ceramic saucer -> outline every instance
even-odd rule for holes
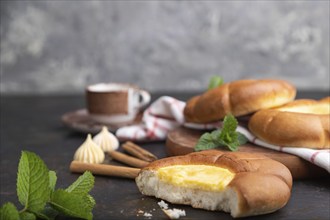
[[[61,120],[66,126],[74,130],[85,133],[93,133],[93,134],[97,133],[101,130],[102,126],[107,126],[109,131],[114,132],[121,127],[135,124],[139,124],[142,120],[142,112],[138,113],[134,120],[123,123],[118,123],[110,124],[97,122],[94,120],[92,118],[89,114],[87,110],[88,109],[78,109],[78,110],[70,112],[68,112],[62,115]]]

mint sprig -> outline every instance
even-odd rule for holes
[[[208,87],[208,90],[218,87],[224,83],[224,81],[222,77],[218,76],[212,76],[210,79]]]
[[[58,214],[62,214],[77,218],[88,219],[93,219],[92,210],[95,205],[95,201],[89,193],[94,185],[94,176],[88,171],[81,176],[71,185],[66,189],[55,189],[57,178],[55,171],[49,171],[47,167],[40,157],[31,152],[23,151],[18,165],[17,188],[17,193],[19,201],[24,207],[20,212],[12,203],[5,203],[0,209],[0,219],[19,220],[31,220],[39,218],[49,220],[54,219]]]
[[[238,123],[236,119],[233,115],[228,115],[224,117],[222,129],[218,129],[211,132],[207,132],[202,135],[195,146],[195,151],[199,151],[216,148],[219,147],[225,147],[232,151],[234,151],[238,150],[238,146],[245,144],[247,142],[247,138],[242,134],[236,131]]]

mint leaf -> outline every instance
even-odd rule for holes
[[[43,214],[45,214],[50,220],[54,220],[59,213],[58,211],[53,208],[49,206],[47,206],[43,212]]]
[[[78,194],[83,195],[81,194],[86,194],[93,188],[94,184],[94,176],[88,171],[87,171],[82,175],[73,183],[65,190],[68,192],[70,192],[74,194]]]
[[[20,203],[25,206],[24,210],[29,210],[33,212],[39,212],[44,209],[46,203],[49,199],[50,195],[48,169],[43,161],[36,154],[27,151],[23,151],[21,157],[18,167],[17,186],[17,192]]]
[[[226,142],[231,142],[235,139],[237,139],[237,135],[236,130],[238,123],[236,119],[233,115],[229,114],[230,115],[226,115],[223,121],[223,126],[221,130],[220,137],[220,139],[225,141]]]
[[[222,145],[227,146],[231,151],[235,151],[238,150],[238,146],[245,144],[247,142],[247,138],[242,134],[236,131],[238,123],[238,122],[234,116],[232,115],[228,115],[224,118],[223,127],[219,137],[222,142],[223,142]]]
[[[54,220],[59,213],[57,212],[59,211],[57,211],[51,207],[49,206],[51,205],[47,205],[43,211],[42,214],[48,217],[49,218],[47,219]]]
[[[222,131],[218,129],[216,130],[215,130],[211,132],[212,140],[216,142],[219,142],[217,141],[219,138],[219,136],[221,132]]]
[[[237,132],[238,134],[237,139],[239,143],[239,145],[242,145],[247,143],[248,141],[248,139],[246,138],[247,137],[242,134],[243,133]]]
[[[237,150],[239,145],[238,138],[238,132],[236,132],[236,130],[238,123],[236,119],[233,115],[230,114],[225,117],[223,122],[223,126],[220,133],[219,138],[222,142],[223,145],[228,147],[231,151],[235,151]]]
[[[204,133],[199,139],[196,145],[195,146],[195,151],[200,151],[208,149],[212,149],[218,147],[217,143],[213,140],[212,135],[211,133]]]
[[[86,219],[92,219],[93,215],[92,214],[92,208],[94,207],[90,207],[90,200],[87,195],[80,195],[73,193],[71,193],[61,189],[57,190],[53,193],[52,201],[51,199],[50,204],[54,209],[64,214],[72,217],[76,217]]]
[[[236,151],[238,150],[238,146],[240,145],[238,141],[236,140],[232,142],[229,142],[221,141],[221,145],[219,146],[226,147],[230,150],[232,151]]]
[[[96,204],[94,199],[92,196],[88,195],[88,192],[93,188],[94,184],[94,179],[95,179],[91,172],[87,171],[85,171],[79,178],[66,189],[64,190],[73,194],[82,195],[86,195],[87,199],[87,206],[93,208],[95,205]]]
[[[35,213],[36,216],[41,219],[50,220],[54,220],[59,213],[59,212],[54,209],[48,204],[47,204],[43,211],[38,213]]]
[[[204,133],[199,139],[196,145],[195,146],[195,151],[199,151],[203,150],[212,149],[218,147],[227,147],[229,150],[234,151],[238,150],[238,146],[239,146],[246,143],[247,142],[247,138],[242,134],[238,132],[236,132],[236,130],[238,123],[236,119],[233,115],[228,115],[224,118],[223,122],[223,126],[222,129],[218,129],[213,131],[210,133]]]
[[[38,218],[39,219],[50,220],[54,220],[55,218],[59,213],[55,210],[51,208],[49,208],[53,210],[54,211],[50,214],[44,210],[43,211],[39,213],[35,213],[35,214]]]
[[[216,76],[212,76],[209,82],[208,89],[208,90],[218,87],[224,83],[224,79],[223,81],[222,77]]]
[[[54,171],[49,171],[49,186],[52,193],[55,189],[56,184],[57,180],[56,172]]]
[[[0,219],[3,220],[20,220],[19,213],[17,209],[14,204],[13,204],[9,202],[7,203],[5,203],[0,209]]]
[[[36,220],[36,216],[32,213],[30,213],[25,211],[25,212],[20,213],[20,220]]]
[[[96,204],[95,200],[94,199],[91,195],[87,194],[86,197],[87,197],[86,201],[87,199],[86,205],[92,210]]]

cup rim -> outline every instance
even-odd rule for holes
[[[110,82],[106,83],[98,83],[87,85],[85,89],[87,92],[94,93],[110,93],[117,92],[126,91],[129,89],[139,89],[139,87],[133,84],[129,83],[121,83],[113,82]],[[107,86],[112,86],[116,88],[114,89],[106,89]],[[96,89],[92,87],[101,87],[98,89]],[[118,89],[119,88],[121,89]]]

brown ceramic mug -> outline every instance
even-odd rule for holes
[[[97,84],[91,85],[86,88],[86,97],[87,109],[91,117],[96,121],[102,123],[122,123],[134,120],[134,119],[141,108],[147,105],[150,101],[150,94],[146,91],[137,87],[137,86],[131,84],[117,83],[101,83]]]

